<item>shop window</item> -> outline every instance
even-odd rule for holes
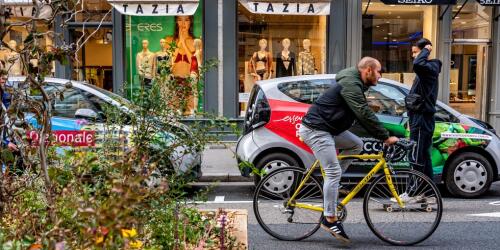
[[[98,87],[112,91],[113,86],[112,71],[112,30],[108,28],[102,28],[98,29],[92,28],[80,28],[72,31],[72,39],[75,43],[84,44],[77,52],[76,56],[72,63],[72,79],[74,80],[85,81]]]
[[[161,74],[161,65],[166,65],[171,70],[171,74],[176,80],[178,84],[187,84],[187,78],[194,75],[199,76],[201,67],[203,64],[203,41],[202,37],[203,31],[203,4],[201,0],[200,3],[194,15],[190,16],[126,16],[125,50],[126,64],[126,95],[128,99],[133,100],[141,88],[141,80],[150,87],[154,82],[154,78]],[[203,95],[204,91],[201,82],[197,82],[190,92],[179,98],[187,100],[186,107],[181,107],[183,115],[192,115],[203,110]],[[172,43],[175,43],[175,49],[172,54],[168,53]]]
[[[491,34],[492,12],[493,8],[488,6],[483,6],[477,3],[470,1],[460,0],[457,4],[453,9],[453,16],[456,16],[452,21],[452,37],[455,39],[491,39]],[[458,11],[462,6],[464,5],[460,12],[456,15]]]
[[[112,13],[111,15],[112,8],[110,4],[105,0],[86,0],[79,3],[76,7],[77,11],[74,17],[74,21],[79,22],[112,22]]]
[[[410,85],[412,84],[415,77],[412,64],[413,60],[411,50],[412,45],[422,37],[429,39],[433,43],[434,47],[431,57],[435,56],[437,41],[438,8],[436,6],[416,5],[386,5],[378,0],[363,0],[362,47],[362,52],[363,56],[370,56],[378,59],[382,63],[383,77]]]
[[[238,6],[238,62],[239,88],[240,96],[245,96],[244,93],[250,93],[256,81],[289,76],[319,74],[326,73],[326,55],[327,15],[292,15],[258,14],[252,13],[239,1]],[[247,104],[247,100],[240,98],[239,112],[243,115]],[[262,3],[258,6],[269,6],[269,3]],[[274,9],[277,11],[282,9]]]
[[[468,1],[465,5],[465,1],[459,1],[458,5],[454,7],[453,12],[452,33],[453,37],[450,75],[450,94],[449,98],[450,106],[465,114],[481,119],[485,118],[485,108],[480,101],[487,92],[486,78],[488,66],[488,57],[489,43],[491,40],[492,8],[486,6],[482,6],[477,3]],[[459,13],[457,12],[463,4],[463,7]]]
[[[8,33],[3,37],[3,41],[7,46],[0,45],[0,69],[6,70],[10,76],[17,76],[26,75],[25,68],[22,64],[19,53],[24,47],[23,41],[28,37],[28,31],[24,25],[13,25]],[[5,21],[12,24],[20,24],[31,19],[26,13],[20,11],[20,7],[25,11],[31,7],[25,6],[5,6],[6,10],[11,14]],[[37,38],[37,41],[40,48],[48,51],[52,49],[53,43],[53,34],[49,33],[49,26],[39,23],[37,25],[37,31],[41,33],[46,33],[41,37]],[[33,68],[38,67],[38,55],[32,54],[29,62]],[[54,66],[53,71],[54,73]]]

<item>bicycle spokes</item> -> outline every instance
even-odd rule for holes
[[[299,204],[301,205],[322,207],[323,203],[322,185],[313,176],[306,180],[301,189],[297,189],[304,178],[304,174],[303,170],[296,168],[283,168],[272,172],[262,179],[255,192],[254,199],[254,212],[259,223],[266,232],[279,239],[284,240],[300,240],[311,235],[318,229],[321,216],[321,212],[295,207]],[[291,200],[290,199],[295,193],[295,199]]]
[[[437,227],[440,221],[442,213],[442,202],[441,197],[437,188],[431,180],[420,173],[412,170],[396,172],[392,177],[392,183],[401,200],[404,205],[400,206],[390,190],[385,176],[378,177],[370,186],[365,196],[364,205],[365,218],[371,230],[381,239],[392,244],[401,245],[410,245],[415,244],[424,240],[432,234]]]

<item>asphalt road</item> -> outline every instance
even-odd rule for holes
[[[248,209],[248,227],[249,249],[305,249],[309,250],[342,248],[351,249],[367,249],[396,248],[380,240],[373,234],[365,223],[362,211],[362,200],[358,197],[348,204],[348,217],[344,225],[351,238],[352,242],[349,246],[344,246],[326,232],[320,229],[312,236],[302,241],[296,242],[280,241],[267,234],[256,221],[252,206],[252,199],[254,189],[252,183],[218,183],[208,194],[208,202],[198,203],[197,207],[209,209],[225,208]],[[493,184],[491,189],[483,197],[476,199],[460,199],[454,198],[444,192],[444,204],[443,217],[439,226],[432,236],[425,241],[412,248],[425,249],[500,249],[500,182]],[[194,190],[200,190],[206,187],[208,183],[200,183]]]

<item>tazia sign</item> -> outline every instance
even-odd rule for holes
[[[34,4],[38,5],[40,10],[38,18],[47,18],[51,17],[52,13],[51,0],[0,0],[0,5],[5,5],[5,11],[9,16],[16,17],[26,17],[30,18],[34,17],[36,9],[34,8]]]
[[[453,5],[457,3],[457,0],[380,0],[385,4],[398,4],[417,5]]]
[[[330,15],[330,0],[315,0],[289,1],[285,0],[279,1],[264,1],[240,0],[241,4],[247,9],[251,12],[257,14],[268,14],[291,15]]]
[[[54,145],[61,146],[84,147],[90,147],[95,146],[95,131],[78,130],[76,131],[65,131],[61,130],[59,131],[52,131],[51,138],[51,144]],[[35,131],[28,131],[27,134],[27,139],[32,141],[32,145],[36,146],[39,145],[39,134]],[[49,138],[47,138],[45,143],[49,143]]]
[[[107,0],[115,9],[121,13],[126,15],[141,16],[189,16],[194,14],[199,4],[199,0],[158,0],[154,1],[148,0]]]

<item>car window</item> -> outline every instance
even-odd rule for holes
[[[366,93],[367,100],[369,105],[377,114],[393,116],[402,116],[406,111],[404,99],[405,99],[405,94],[397,87],[382,83],[379,84],[370,88]]]
[[[66,89],[63,93],[64,98],[62,100],[56,97],[54,103],[54,116],[69,118],[75,118],[75,112],[79,109],[90,109],[98,113],[99,111],[81,92],[79,89],[73,88],[69,88],[71,89]]]
[[[334,81],[333,79],[326,79],[322,80],[308,80],[280,83],[277,88],[283,93],[293,99],[297,101],[302,103],[311,104],[322,94],[329,88]]]
[[[455,116],[447,111],[439,105],[436,105],[435,121],[438,122],[461,123],[460,122],[460,120]]]

